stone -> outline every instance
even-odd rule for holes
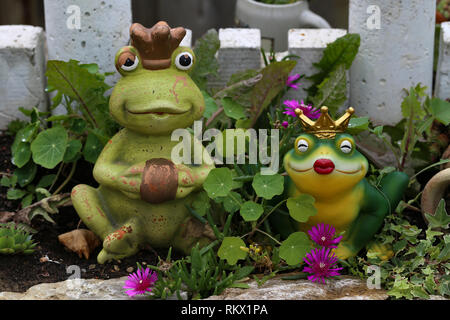
[[[405,90],[420,83],[428,88],[427,94],[431,94],[433,70],[433,62],[436,1],[411,0],[406,2],[385,0],[377,1],[375,6],[373,0],[349,0],[349,33],[358,33],[361,37],[361,43],[359,51],[350,69],[350,100],[351,104],[357,111],[358,116],[369,116],[375,125],[394,125],[402,119],[401,103],[406,94]]]
[[[45,70],[46,61],[45,58],[45,34],[42,28],[38,27],[22,25],[6,25],[0,27],[0,81],[2,84],[0,87],[0,130],[4,130],[12,120],[17,119],[25,120],[26,118],[17,108],[22,107],[29,109],[36,106],[40,111],[47,111],[48,100],[44,90],[46,85]]]
[[[450,22],[442,22],[441,25],[440,39],[439,48],[439,55],[436,74],[435,89],[435,96],[441,99],[446,99],[450,98]]]
[[[108,84],[113,85],[120,76],[116,71],[114,62],[117,51],[129,43],[129,29],[132,23],[131,0],[110,0],[106,1],[96,0],[62,0],[58,1],[44,0],[45,14],[45,26],[47,34],[49,59],[64,60],[74,59],[86,63],[97,63],[101,72],[115,72],[114,76],[107,77]]]
[[[306,76],[300,80],[301,85],[298,90],[289,90],[285,97],[285,98],[290,99],[305,100],[307,97],[306,89],[312,85],[312,81],[305,79],[320,71],[312,64],[319,62],[323,55],[324,50],[328,44],[345,35],[347,31],[343,29],[290,29],[288,33],[288,51],[289,55],[295,55],[301,57],[295,61],[298,61],[291,74],[300,74]],[[318,108],[322,106],[314,106]]]
[[[221,28],[219,31],[219,35],[220,47],[217,54],[218,63],[219,63],[218,77],[212,78],[210,81],[210,87],[224,87],[232,74],[249,69],[261,69],[261,35],[259,29],[239,28]]]
[[[91,279],[70,279],[65,281],[54,283],[42,283],[29,288],[25,293],[7,292],[0,293],[0,300],[85,300],[122,300],[129,299],[122,287],[123,287],[127,277],[121,277],[107,280]],[[148,299],[148,297],[138,296],[132,299]]]
[[[221,295],[211,296],[205,300],[384,300],[389,297],[383,289],[368,289],[365,281],[353,277],[345,276],[338,280],[330,280],[325,284],[314,283],[308,280],[303,279],[295,280],[283,280],[281,274],[267,281],[259,288],[255,280],[248,281],[249,289],[229,288],[225,289]]]

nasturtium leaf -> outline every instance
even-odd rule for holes
[[[369,118],[367,117],[359,117],[355,118],[351,118],[346,132],[350,134],[355,135],[360,133],[368,129],[369,127]]]
[[[240,203],[242,203],[242,198],[240,194],[236,192],[231,191],[229,195],[225,197],[219,197],[215,199],[216,202],[221,203],[222,203],[224,208],[226,212],[231,213],[233,213],[239,210],[241,206]]]
[[[441,199],[436,210],[434,215],[429,214],[425,212],[425,215],[429,223],[429,227],[432,228],[442,228],[446,229],[449,227],[450,221],[450,215],[447,214],[445,206],[445,200]]]
[[[299,222],[308,222],[309,217],[313,216],[317,214],[317,210],[314,205],[315,199],[311,196],[306,194],[302,194],[294,198],[289,198],[287,201],[287,208],[288,206],[290,216],[295,220]]]
[[[264,210],[264,208],[259,204],[252,201],[248,201],[241,205],[240,213],[244,220],[248,222],[251,221],[255,221],[263,214]]]
[[[192,206],[193,210],[201,216],[204,216],[210,208],[210,200],[206,192],[205,191],[201,191],[196,194],[194,201],[192,202]]]
[[[50,175],[46,175],[41,178],[36,186],[36,188],[45,188],[50,187],[56,177],[56,175],[54,174],[48,174]]]
[[[76,118],[70,120],[71,125],[70,126],[70,130],[75,133],[81,134],[86,129],[87,123],[84,119],[80,119]]]
[[[210,198],[224,197],[228,195],[231,190],[233,185],[232,174],[230,169],[223,167],[225,168],[216,168],[210,171],[205,181],[203,186],[205,190]]]
[[[32,156],[35,163],[40,165],[48,169],[53,169],[56,165],[62,161],[67,147],[67,143],[68,137],[66,130],[61,126],[56,126],[52,128],[41,132],[40,132],[36,138],[31,145]]]
[[[66,151],[64,155],[63,161],[67,163],[71,162],[75,160],[77,155],[81,150],[82,146],[82,143],[78,140],[72,140],[68,143]]]
[[[237,237],[225,237],[222,242],[217,254],[221,259],[226,260],[228,264],[232,265],[236,264],[238,260],[242,260],[246,258],[247,252],[241,249],[241,247],[246,247],[244,242],[241,238]]]
[[[434,117],[439,121],[446,126],[450,124],[450,102],[448,102],[444,100],[436,98],[431,99],[431,111]]]
[[[13,175],[17,176],[17,181],[20,186],[23,187],[29,184],[34,178],[36,174],[37,170],[37,168],[34,162],[30,161],[24,166],[15,170]]]
[[[262,175],[261,173],[257,173],[254,177],[252,184],[255,191],[258,196],[268,200],[272,199],[275,195],[279,195],[283,193],[284,187],[284,178],[280,174],[268,175]]]
[[[226,97],[220,100],[223,107],[225,114],[229,117],[236,120],[244,119],[246,118],[245,111],[244,107],[229,97]]]
[[[280,247],[279,253],[280,257],[286,261],[290,265],[295,265],[301,263],[303,258],[305,257],[307,252],[311,249],[311,241],[305,233],[301,232],[293,232],[287,239],[283,241]]]
[[[89,133],[83,150],[83,154],[86,161],[93,163],[95,163],[103,148],[103,146],[102,142],[98,139],[96,135],[92,133]]]
[[[7,190],[7,199],[12,200],[16,200],[21,198],[27,194],[28,193],[24,190],[17,189],[11,188]]]
[[[12,153],[12,163],[18,167],[19,168],[23,167],[29,161],[31,157],[31,153],[30,144],[27,142],[14,142],[11,149]]]
[[[204,98],[205,104],[205,110],[203,114],[203,117],[207,119],[209,119],[218,109],[218,107],[215,101],[206,91],[202,90],[201,91],[201,92]]]

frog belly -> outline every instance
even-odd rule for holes
[[[298,226],[301,231],[305,232],[314,226],[320,223],[329,224],[335,227],[335,228],[338,233],[348,230],[353,222],[357,217],[359,213],[361,204],[363,197],[363,192],[362,188],[355,188],[355,189],[345,194],[341,194],[338,199],[326,199],[325,201],[317,200],[314,204],[317,210],[317,214],[309,218],[309,220],[305,223],[299,223]],[[298,191],[297,195],[300,194]]]
[[[181,199],[169,201],[158,204],[151,204],[141,200],[131,199],[127,197],[121,192],[115,189],[102,186],[99,189],[100,199],[101,197],[106,215],[113,225],[119,227],[131,219],[138,222],[139,236],[142,240],[141,243],[149,243],[154,248],[164,247],[174,239],[180,227],[182,227],[185,220],[190,214],[184,205],[190,203],[191,196]]]

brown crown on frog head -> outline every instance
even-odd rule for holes
[[[173,52],[179,45],[186,33],[186,30],[182,27],[172,28],[164,21],[160,21],[151,28],[146,28],[138,23],[134,23],[130,28],[131,45],[137,49],[141,58],[141,63],[145,69],[153,70],[164,69],[169,67],[171,63],[171,56]]]

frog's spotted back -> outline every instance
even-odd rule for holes
[[[138,23],[134,23],[130,28],[131,45],[137,49],[142,60],[142,64],[145,69],[154,70],[164,69],[169,67],[171,63],[171,56],[173,52],[179,45],[186,33],[186,30],[182,27],[172,28],[164,21],[160,21],[151,28],[146,28]]]

